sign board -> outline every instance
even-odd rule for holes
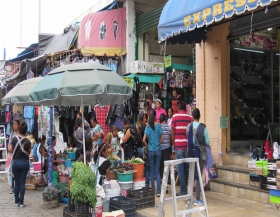
[[[133,88],[133,78],[123,78],[129,85]]]
[[[226,116],[221,116],[220,119],[220,128],[226,129],[227,127],[228,129],[228,117]]]
[[[165,68],[171,67],[172,63],[172,59],[171,55],[164,57],[164,60]]]

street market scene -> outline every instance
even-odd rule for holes
[[[2,0],[0,4],[0,18],[4,29],[10,30],[12,37],[5,35],[0,36],[0,99],[0,204],[1,216],[125,217],[204,216],[222,217],[249,216],[261,217],[280,216],[280,60],[280,2],[276,0],[153,0],[88,0],[78,3],[73,0]],[[18,15],[12,18],[14,11]]]

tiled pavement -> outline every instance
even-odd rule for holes
[[[206,195],[210,217],[265,217],[280,216],[280,208],[278,211],[274,206],[253,201],[223,194],[209,191],[207,190]],[[18,216],[27,217],[37,217],[46,216],[59,217],[63,216],[63,210],[64,204],[60,204],[58,208],[46,210],[42,206],[42,190],[27,190],[25,197],[25,202],[29,207],[21,208],[14,207],[14,199],[12,194],[9,194],[9,187],[5,179],[4,175],[0,175],[0,190],[1,194],[0,201],[0,217],[20,217]],[[153,217],[157,216],[158,210],[159,198],[156,198],[156,207],[141,210],[137,210],[137,216]],[[165,216],[169,217],[173,216],[173,212],[172,203],[168,203],[165,207]],[[182,201],[178,201],[178,209],[184,209],[185,205]],[[197,214],[193,214],[192,217],[196,217],[200,215]],[[171,197],[171,192],[166,195]]]

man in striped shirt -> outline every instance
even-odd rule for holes
[[[173,115],[172,119],[171,128],[172,128],[171,133],[172,144],[174,148],[176,155],[176,159],[180,159],[187,158],[187,154],[188,140],[186,132],[187,125],[192,122],[192,118],[190,115],[186,114],[186,105],[184,102],[180,102],[179,105],[179,110],[177,114]],[[180,192],[176,195],[179,196],[187,194],[186,181],[188,178],[188,164],[186,163],[182,163],[177,166],[180,182]]]

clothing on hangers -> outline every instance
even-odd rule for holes
[[[54,69],[49,65],[48,65],[43,69],[42,73],[42,77],[44,77]]]
[[[107,135],[107,134],[110,130],[108,126],[106,124],[106,120],[110,107],[111,106],[103,106],[98,105],[94,106],[94,109],[96,114],[96,118],[99,124],[102,128],[104,133],[103,135]]]

